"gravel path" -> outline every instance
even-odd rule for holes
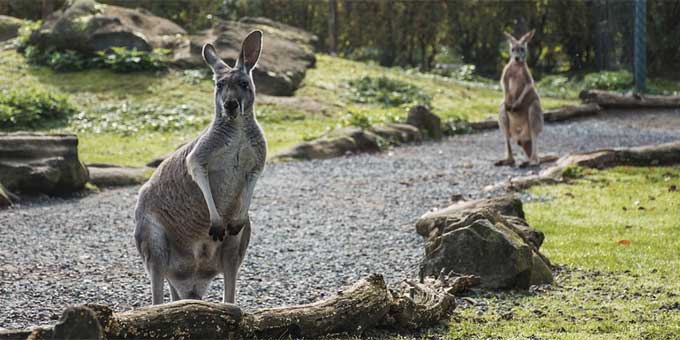
[[[384,273],[389,283],[414,275],[424,242],[414,231],[414,220],[430,208],[446,206],[453,194],[478,197],[483,186],[528,172],[520,169],[494,167],[491,162],[502,156],[503,147],[500,133],[493,132],[453,137],[442,142],[402,147],[380,155],[363,155],[320,161],[270,164],[257,187],[251,211],[254,229],[250,248],[240,275],[237,301],[247,309],[313,301],[333,293],[339,288],[373,272]],[[0,212],[0,328],[15,328],[55,322],[65,305],[85,303],[106,303],[121,311],[149,304],[150,296],[147,278],[132,240],[134,206],[138,187],[106,191],[81,198],[41,200]],[[546,126],[540,151],[561,154],[603,147],[630,146],[672,141],[679,138],[680,112],[667,113],[663,124],[641,124],[647,120],[625,115]],[[216,277],[206,298],[211,301],[221,301],[222,279]]]

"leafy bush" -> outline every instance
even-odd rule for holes
[[[119,47],[115,47],[108,51],[102,51],[98,52],[98,56],[106,67],[111,69],[116,72],[126,73],[140,71],[151,71],[164,70],[167,66],[169,50],[163,49],[155,49],[151,52],[146,52]]]
[[[87,69],[98,68],[110,69],[116,72],[125,73],[143,71],[154,71],[163,70],[167,68],[169,50],[156,49],[151,52],[139,51],[135,49],[131,50],[121,47],[115,47],[108,51],[100,51],[94,56],[88,56],[78,52],[70,50],[62,51],[46,51],[34,46],[29,45],[22,49],[29,63],[47,66],[56,71],[78,71]]]
[[[36,30],[39,29],[43,22],[39,20],[37,21],[25,20],[21,27],[19,28],[15,44],[16,48],[21,52],[28,46],[28,43],[31,33]]]
[[[77,111],[65,95],[58,93],[51,93],[36,87],[19,87],[14,89],[0,91],[0,129],[7,130],[19,128],[32,128],[42,126],[49,122],[65,118],[73,114]]]
[[[618,91],[630,89],[633,84],[633,75],[627,71],[606,71],[602,72],[586,74],[584,78],[584,85],[585,89],[594,89],[614,91]]]
[[[418,87],[402,81],[385,77],[372,77],[366,76],[364,77],[350,81],[349,84],[352,88],[352,100],[358,103],[376,103],[388,106],[398,106],[408,104],[419,104],[430,105],[432,98]]]
[[[370,128],[374,124],[373,120],[369,116],[362,112],[354,111],[349,111],[342,117],[341,122],[341,126],[352,126],[364,129]]]

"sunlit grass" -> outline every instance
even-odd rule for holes
[[[586,170],[584,178],[575,180],[569,184],[536,187],[530,190],[533,195],[540,198],[539,202],[525,204],[528,222],[545,233],[546,240],[542,250],[554,263],[564,267],[557,271],[555,284],[545,292],[482,294],[476,298],[489,306],[485,309],[475,306],[460,308],[450,324],[449,337],[455,339],[525,339],[529,338],[552,339],[677,339],[680,335],[680,217],[680,192],[672,188],[680,186],[680,167],[645,168],[621,167],[604,171]]]

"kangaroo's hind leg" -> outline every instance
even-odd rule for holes
[[[505,107],[505,103],[501,103],[499,110],[499,125],[500,129],[504,136],[506,149],[505,152],[505,159],[499,160],[494,163],[495,166],[515,165],[515,161],[513,157],[510,141],[509,119],[508,114]]]
[[[224,284],[224,290],[223,303],[235,303],[236,287],[236,283],[239,270],[245,256],[245,253],[249,244],[251,232],[251,225],[248,217],[246,224],[237,235],[227,237],[224,242],[222,255]]]
[[[530,165],[539,165],[540,161],[538,153],[538,138],[543,129],[543,114],[542,110],[538,101],[534,101],[530,107],[528,112],[529,114],[529,125],[531,138],[528,147],[530,151],[529,155],[529,161]]]
[[[528,126],[530,138],[522,142],[522,146],[528,158],[528,162],[524,162],[521,166],[538,166],[540,163],[540,159],[538,155],[538,137],[543,129],[543,114],[539,102],[535,101],[528,109]]]
[[[168,261],[169,249],[166,236],[161,225],[157,223],[151,218],[144,218],[137,222],[135,233],[135,239],[138,250],[144,262],[145,267],[151,281],[152,302],[154,305],[163,303],[164,298],[163,293],[166,269],[165,265]]]

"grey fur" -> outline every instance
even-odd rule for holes
[[[517,142],[524,150],[528,158],[527,165],[537,165],[540,161],[538,155],[538,136],[543,130],[543,114],[540,103],[540,98],[535,88],[534,81],[526,62],[526,57],[528,53],[528,43],[532,38],[535,32],[531,31],[518,40],[509,34],[505,33],[510,45],[510,60],[504,69],[501,79],[501,84],[504,94],[504,99],[499,108],[499,126],[505,137],[505,147],[506,155],[505,159],[496,162],[495,165],[513,165],[515,161],[512,152],[511,141]]]
[[[140,190],[135,213],[135,241],[151,280],[152,300],[154,304],[163,303],[163,284],[166,279],[170,286],[172,299],[201,299],[213,277],[222,272],[225,281],[224,302],[235,302],[236,276],[249,243],[251,229],[248,211],[256,182],[264,168],[266,156],[266,141],[253,112],[255,92],[251,71],[255,66],[260,53],[262,33],[256,30],[247,36],[235,67],[231,68],[218,57],[214,47],[208,44],[203,49],[204,60],[213,69],[215,84],[215,117],[211,124],[195,139],[179,149],[159,166],[151,178]]]

